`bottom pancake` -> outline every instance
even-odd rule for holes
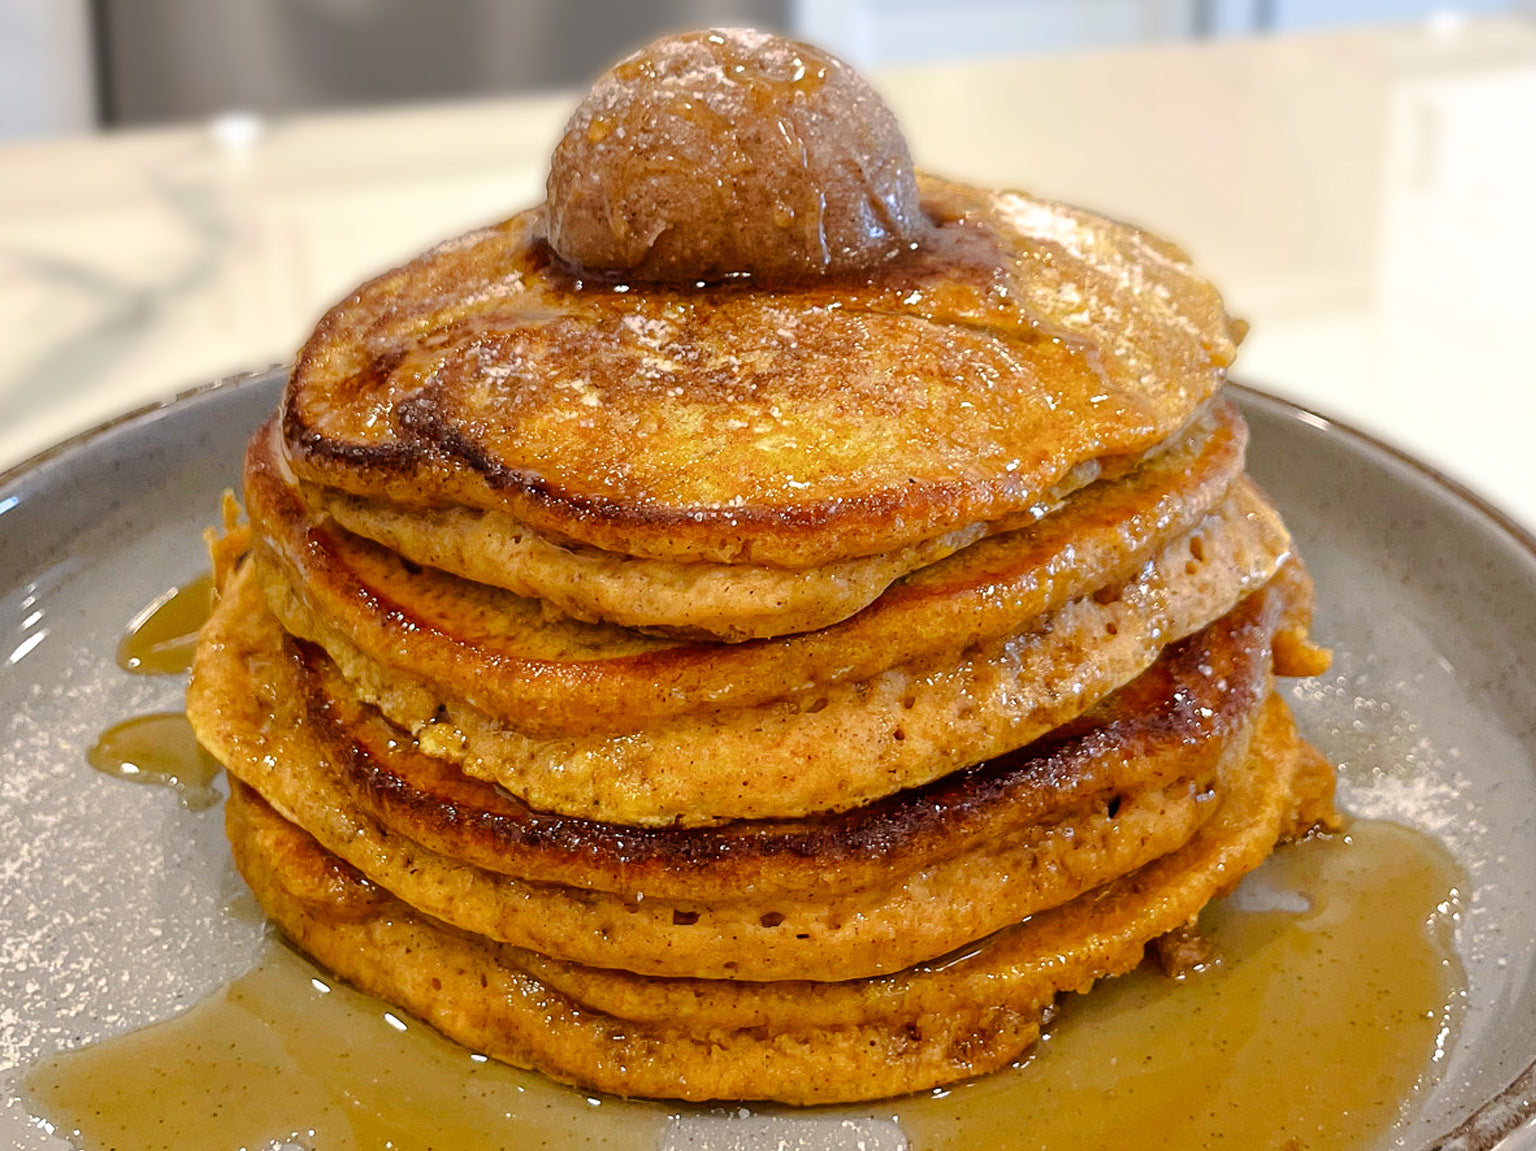
[[[688,1099],[769,1099],[795,1104],[846,1102],[922,1090],[996,1069],[1015,1059],[1037,1039],[1041,1020],[1059,992],[1087,990],[1097,979],[1130,970],[1156,938],[1187,926],[1209,900],[1227,891],[1281,840],[1331,820],[1332,769],[1299,738],[1283,701],[1268,698],[1245,765],[1235,773],[1218,812],[1182,847],[1139,870],[937,960],[880,977],[836,983],[727,981],[645,977],[562,962],[449,927],[395,899],[278,815],[253,791],[234,780],[226,820],[237,864],[269,916],[305,950],[336,974],[418,1016],[458,1042],[509,1063],[592,1089],[623,1095]]]

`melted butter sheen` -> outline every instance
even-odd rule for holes
[[[144,675],[180,674],[190,669],[199,629],[209,616],[212,594],[212,575],[204,574],[161,595],[133,620],[117,649],[117,664],[125,670]]]
[[[1357,1149],[1391,1126],[1433,1074],[1435,1053],[1450,1041],[1464,978],[1449,939],[1465,879],[1437,842],[1393,824],[1361,822],[1346,835],[1283,848],[1245,887],[1242,898],[1210,910],[1202,923],[1221,961],[1179,982],[1139,972],[1066,1003],[1050,1034],[1025,1066],[932,1096],[871,1106],[865,1114],[898,1119],[915,1151],[955,1149],[1266,1148]],[[691,1108],[589,1097],[536,1076],[478,1060],[414,1021],[398,1021],[382,1004],[328,981],[298,955],[276,946],[255,970],[178,1019],[35,1065],[26,1079],[29,1105],[79,1148],[391,1148],[604,1147],[656,1149],[667,1128],[683,1146]]]

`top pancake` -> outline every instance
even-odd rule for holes
[[[457,239],[364,286],[325,316],[300,356],[282,405],[288,461],[300,480],[407,506],[501,509],[548,537],[633,556],[806,568],[899,548],[965,527],[1021,514],[1102,470],[1121,471],[1185,426],[1220,387],[1235,344],[1219,296],[1177,249],[1139,230],[1062,204],[923,179],[923,208],[931,224],[917,246],[871,271],[769,288],[746,279],[695,286],[630,285],[574,272],[550,253],[541,208]]]

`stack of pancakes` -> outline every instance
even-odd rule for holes
[[[1243,473],[1245,425],[1220,391],[1236,340],[1217,295],[1177,250],[1140,231],[1060,204],[924,179],[924,241],[870,270],[802,282],[631,283],[587,274],[551,253],[542,208],[456,240],[368,284],[325,316],[297,363],[278,414],[251,439],[244,471],[248,523],[215,544],[220,599],[197,656],[188,714],[233,778],[227,821],[237,863],[271,918],[321,963],[481,1052],[594,1089],[629,1095],[829,1102],[916,1091],[1006,1065],[1031,1045],[1056,996],[1133,967],[1287,838],[1329,818],[1333,774],[1298,737],[1273,677],[1321,671],[1327,658],[1306,639],[1312,591],[1278,515]]]

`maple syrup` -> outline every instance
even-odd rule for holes
[[[99,772],[130,782],[171,787],[189,810],[205,810],[218,802],[221,794],[212,786],[222,766],[200,746],[184,713],[166,712],[135,716],[105,730],[86,754],[87,762]],[[161,594],[134,617],[118,646],[115,660],[122,669],[140,675],[177,675],[190,669],[200,629],[210,614],[213,592],[212,574],[204,573]]]
[[[133,618],[117,649],[117,664],[125,670],[144,675],[180,674],[190,669],[199,630],[210,614],[213,590],[211,574],[203,574],[181,585],[168,589]]]
[[[478,1058],[411,1019],[325,975],[290,948],[274,943],[257,967],[222,991],[173,1020],[47,1060],[31,1070],[24,1084],[32,1105],[76,1148],[213,1149],[297,1147],[319,1151],[407,1151],[569,1147],[585,1134],[594,1146],[654,1146],[667,1112],[660,1104],[597,1100],[538,1076]]]
[[[1437,840],[1393,823],[1359,821],[1345,836],[1323,837],[1280,848],[1232,899],[1210,906],[1200,921],[1218,956],[1215,965],[1176,981],[1145,969],[1099,985],[1086,997],[1067,996],[1047,1036],[1023,1066],[895,1108],[915,1150],[1042,1151],[1135,1147],[1142,1151],[1187,1151],[1217,1147],[1335,1151],[1372,1146],[1429,1085],[1459,1021],[1465,978],[1451,941],[1466,878]]]
[[[1391,823],[1358,821],[1349,833],[1281,848],[1231,899],[1208,910],[1201,922],[1219,958],[1179,981],[1139,971],[1067,1000],[1046,1038],[1022,1066],[950,1089],[867,1107],[769,1113],[895,1117],[912,1151],[1123,1148],[1192,1149],[1209,1147],[1351,1149],[1370,1144],[1409,1111],[1453,1037],[1464,979],[1451,944],[1465,879],[1438,841]],[[720,1110],[599,1098],[477,1057],[323,974],[289,949],[275,944],[260,965],[221,993],[175,1019],[33,1066],[25,1081],[30,1107],[76,1147],[397,1149],[602,1146],[617,1149],[697,1145],[675,1136],[702,1115],[719,1131]]]
[[[167,786],[176,792],[183,805],[192,810],[204,810],[219,802],[220,794],[213,785],[222,767],[200,744],[183,712],[163,712],[132,717],[107,729],[87,752],[87,762],[99,772],[134,783]]]

